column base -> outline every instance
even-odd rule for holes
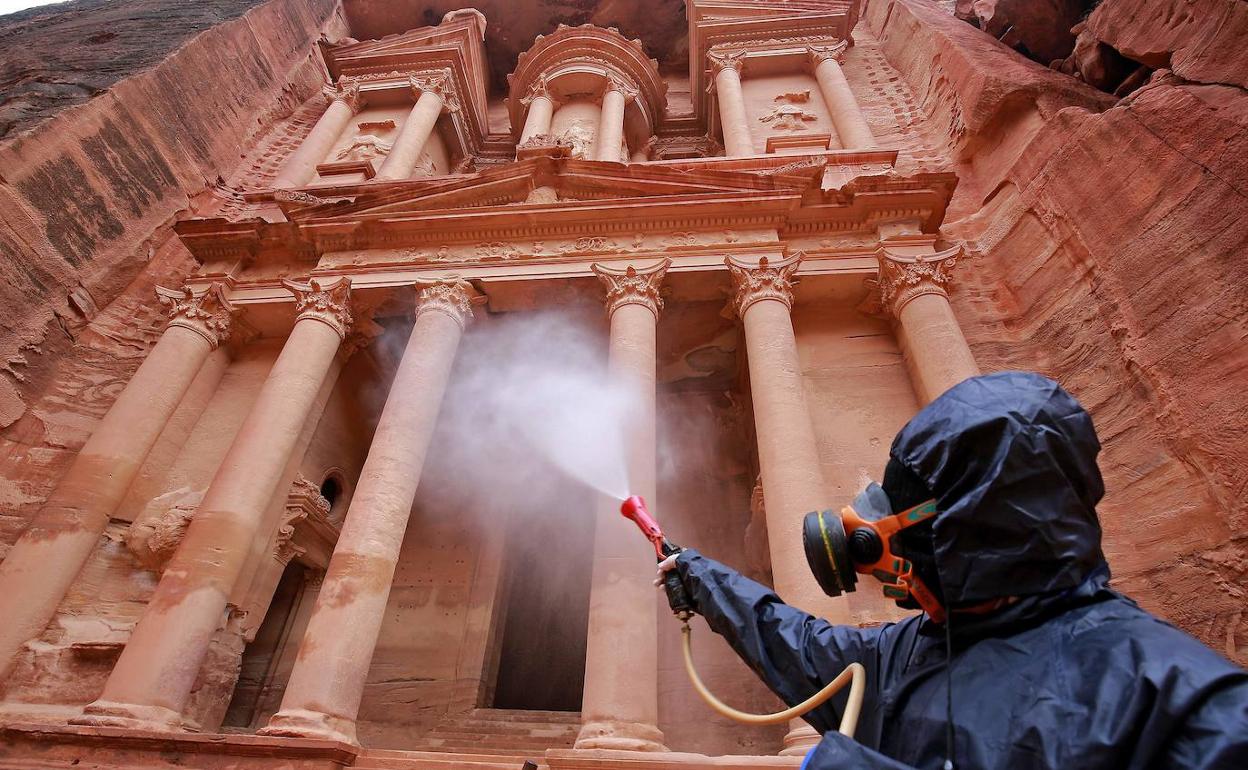
[[[664,736],[656,726],[643,723],[600,720],[587,722],[582,725],[574,746],[576,750],[597,749],[622,751],[665,752],[670,750],[663,744]]]
[[[160,706],[142,705],[105,701],[95,701],[84,708],[82,714],[68,719],[69,724],[78,725],[122,728],[163,732],[182,732],[185,728],[181,716],[178,712]]]
[[[806,724],[802,725],[791,730],[785,736],[783,740],[783,749],[778,753],[782,756],[803,756],[821,740],[820,734],[812,727]]]
[[[355,721],[329,715],[319,712],[302,709],[283,709],[271,717],[267,725],[256,731],[256,735],[318,739],[334,741],[359,746]]]

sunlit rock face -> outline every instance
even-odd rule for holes
[[[928,400],[972,373],[1031,368],[1058,379],[1090,409],[1103,442],[1105,548],[1119,588],[1231,659],[1248,663],[1245,397],[1248,138],[1243,3],[1118,1],[1053,3],[803,0],[780,3],[488,1],[476,4],[308,0],[197,3],[84,0],[1,18],[0,176],[0,612],[0,765],[123,768],[519,767],[526,758],[566,770],[631,766],[593,749],[645,750],[664,767],[761,767],[802,752],[814,735],[789,726],[745,727],[712,715],[685,680],[678,627],[649,583],[654,553],[605,496],[644,494],[669,535],[774,586],[786,600],[840,623],[873,624],[903,616],[865,579],[850,597],[829,601],[806,572],[796,526],[805,510],[841,506],[883,469],[892,435]],[[747,711],[780,706],[719,638],[695,623],[695,659],[710,689]]]

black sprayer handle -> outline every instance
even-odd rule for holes
[[[669,606],[673,613],[685,620],[695,612],[694,608],[679,574],[676,568],[665,572],[663,582],[665,591],[669,602]],[[681,552],[681,548],[664,540],[662,547],[664,558]]]

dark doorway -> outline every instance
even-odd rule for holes
[[[284,570],[263,621],[253,641],[247,645],[242,655],[240,674],[223,722],[223,727],[248,728],[255,727],[274,713],[280,703],[289,674],[289,666],[307,620],[299,612],[301,604],[312,599],[307,596],[307,569],[293,561]]]
[[[567,482],[549,516],[531,512],[513,517],[508,534],[505,560],[506,604],[493,707],[503,709],[580,711],[582,698],[593,546],[594,496]]]

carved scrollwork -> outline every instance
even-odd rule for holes
[[[155,290],[159,301],[167,307],[170,320],[168,325],[186,328],[203,336],[214,350],[230,337],[234,309],[228,300],[220,283],[213,283],[198,293],[191,286],[184,286],[180,291],[157,286]]]
[[[760,257],[757,266],[728,257],[724,260],[732,276],[733,290],[728,306],[738,318],[743,318],[748,308],[756,302],[764,300],[777,300],[792,308],[793,300],[794,277],[803,256],[799,251],[792,256],[773,265],[766,257]]]
[[[353,322],[350,303],[350,292],[351,282],[349,277],[344,276],[335,280],[332,284],[324,285],[314,278],[306,284],[286,279],[281,284],[295,295],[296,320],[312,319],[325,323],[337,332],[342,340],[347,337]]]
[[[639,270],[630,265],[622,271],[595,263],[590,267],[606,288],[607,313],[609,317],[622,307],[631,304],[644,306],[657,316],[663,307],[663,303],[660,292],[662,282],[671,263],[671,259],[666,259],[650,267]]]
[[[716,76],[725,69],[730,69],[739,74],[742,72],[744,61],[747,51],[743,49],[737,50],[729,50],[716,46],[706,53],[711,66],[712,76]]]
[[[453,72],[448,68],[440,70],[423,72],[412,75],[409,80],[410,85],[417,98],[427,92],[437,94],[442,100],[444,108],[450,112],[456,112],[460,110],[460,106],[455,88]]]
[[[927,294],[934,294],[947,297],[953,271],[962,254],[962,247],[958,245],[940,252],[928,255],[904,256],[891,252],[885,245],[878,248],[879,276],[878,283],[881,307],[896,318],[906,304],[917,297]]]
[[[472,306],[484,303],[486,299],[470,284],[457,276],[452,276],[447,278],[428,281],[418,281],[415,285],[417,290],[416,317],[426,312],[441,312],[451,317],[464,329],[473,317]]]

